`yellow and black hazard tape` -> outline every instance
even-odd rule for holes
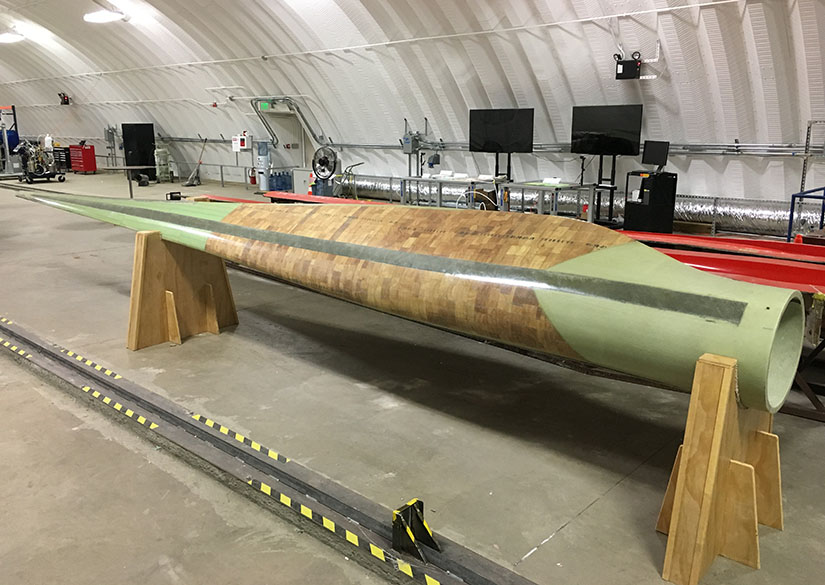
[[[82,391],[129,418],[152,430],[156,429],[159,425],[141,415],[126,407],[117,401],[86,385],[79,387]],[[61,348],[61,352],[103,373],[116,379],[123,377],[67,349]],[[8,341],[0,337],[0,346],[8,349],[14,353],[31,360],[32,354]],[[2,317],[0,322],[4,324],[11,324],[14,322]]]
[[[416,543],[416,538],[410,526],[405,522],[404,524],[405,530],[412,543]],[[433,533],[429,525],[423,517],[423,514],[420,519],[423,526],[431,538],[434,538]],[[419,498],[413,498],[405,504],[405,508],[414,506],[420,501]],[[402,513],[401,509],[397,509],[392,511],[392,519],[395,523],[397,519]]]
[[[193,414],[192,418],[197,421],[202,423],[206,426],[211,428],[248,446],[254,450],[282,463],[288,463],[290,459],[273,450],[262,445],[241,434],[234,431],[227,427],[220,424],[213,420],[198,414]]]
[[[23,348],[19,347],[11,342],[0,337],[0,346],[10,351],[15,354],[23,357],[30,360],[33,355]],[[3,322],[11,323],[10,321],[8,322],[3,318]]]
[[[277,452],[262,445],[241,434],[234,431],[206,417],[196,414],[192,418],[217,431],[232,438],[273,459],[283,463],[289,462],[289,458],[287,458]],[[123,379],[121,375],[77,353],[65,348],[60,348],[60,352],[74,359],[84,365],[116,380]]]
[[[253,479],[246,482],[256,489],[285,506],[296,512],[339,537],[345,540],[353,546],[368,551],[375,558],[389,565],[398,571],[413,579],[420,581],[428,585],[441,585],[440,581],[425,573],[418,567],[414,567],[409,563],[397,557],[390,552],[367,541],[351,531],[337,524],[332,520],[315,511],[303,504],[295,502],[287,495],[279,492],[269,485]]]
[[[399,558],[392,553],[370,542],[303,504],[294,501],[287,495],[277,491],[267,484],[256,480],[246,482],[261,492],[348,542],[352,546],[368,551],[375,558],[412,579],[419,581],[427,585],[441,585],[441,581],[424,572],[419,568]],[[193,419],[279,462],[288,463],[290,459],[213,420],[195,413]],[[152,430],[158,429],[159,425],[88,385],[79,387],[83,392],[132,420]],[[92,361],[77,353],[61,347],[60,352],[86,366],[114,379],[122,379],[121,375]],[[28,359],[32,357],[26,350],[0,337],[0,346]],[[10,325],[14,322],[0,316],[0,323]]]
[[[26,358],[27,359],[31,359],[32,355],[28,351],[21,347],[19,347],[12,342],[0,337],[0,346],[10,351],[15,354]],[[8,325],[12,325],[14,322],[4,317],[0,317],[0,323]]]
[[[115,379],[121,379],[122,376],[88,359],[83,356],[65,348],[61,348],[60,351],[70,357],[97,371]]]
[[[125,408],[122,404],[103,394],[87,385],[80,387],[84,392],[122,414],[134,420],[140,424],[147,427],[151,430],[157,429],[159,425],[155,423],[143,416],[138,414],[129,408]]]
[[[258,451],[279,462],[286,463],[289,459],[275,451],[264,446],[239,433],[236,432],[206,417],[196,414],[192,418],[250,447],[254,450]],[[60,351],[67,356],[74,359],[84,365],[116,380],[123,379],[121,375],[71,350],[64,348],[60,348]],[[122,412],[128,416],[132,417],[131,410]],[[121,411],[117,402],[112,406],[117,410]],[[157,424],[149,423],[151,429],[157,428]],[[108,398],[104,397],[102,401],[107,404]],[[88,392],[84,386],[83,390]]]

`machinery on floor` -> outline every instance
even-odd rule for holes
[[[365,163],[359,162],[346,166],[341,172],[342,162],[337,152],[329,146],[322,146],[314,153],[311,165],[315,181],[311,187],[313,196],[324,198],[344,198],[351,197],[358,201],[358,193],[354,169]]]
[[[19,155],[22,170],[22,174],[18,177],[19,181],[31,184],[37,181],[49,181],[55,177],[60,183],[66,180],[65,172],[58,168],[50,144],[33,143],[23,139],[14,151]]]
[[[315,181],[312,187],[312,194],[316,196],[325,197],[331,197],[335,196],[335,192],[334,177],[340,166],[340,161],[335,150],[328,146],[321,146],[314,154],[312,160],[312,167],[315,177]]]

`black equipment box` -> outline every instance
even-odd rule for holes
[[[54,147],[53,152],[56,168],[59,172],[65,172],[72,169],[70,153],[70,149],[67,147]]]
[[[630,171],[627,176],[625,195],[625,209],[624,230],[639,231],[659,233],[672,233],[676,198],[677,177],[676,173],[640,171]]]
[[[641,75],[641,61],[634,59],[632,60],[618,60],[616,63],[616,74],[615,79],[619,80],[628,79],[639,79]]]

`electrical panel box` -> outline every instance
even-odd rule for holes
[[[251,148],[252,141],[251,137],[245,133],[238,135],[234,135],[232,138],[232,148],[233,152],[241,152],[239,151],[247,150]]]
[[[616,80],[625,79],[639,79],[641,75],[641,60],[630,59],[632,60],[622,60],[616,61]]]
[[[417,153],[420,149],[420,137],[418,133],[408,133],[403,136],[402,141],[402,152],[405,154],[413,154]]]
[[[312,169],[302,168],[296,168],[292,170],[292,179],[293,187],[292,192],[300,194],[305,194],[309,193],[313,173]]]

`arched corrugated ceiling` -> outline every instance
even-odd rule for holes
[[[825,4],[822,0],[397,0],[113,0],[131,20],[98,26],[83,21],[83,14],[100,8],[90,0],[0,0],[0,29],[14,25],[28,40],[0,46],[0,104],[17,104],[23,134],[51,133],[67,138],[102,138],[104,126],[133,121],[153,121],[164,135],[226,137],[246,128],[263,135],[247,98],[230,101],[229,96],[298,95],[327,134],[338,143],[397,144],[406,117],[420,130],[427,116],[435,137],[450,142],[467,140],[467,109],[489,107],[535,107],[537,143],[569,142],[572,105],[635,103],[645,104],[644,137],[682,143],[797,143],[803,141],[807,119],[825,117],[825,79],[823,75]],[[779,199],[797,190],[801,165],[798,159],[718,156],[673,157],[673,168],[680,173],[680,193]],[[578,174],[578,157],[567,153],[517,157],[516,172],[521,179]],[[612,56],[619,46],[652,58],[661,43],[661,59],[644,67],[658,78],[645,81],[615,81]],[[366,161],[369,173],[405,175],[406,161],[398,152],[350,148],[345,158]],[[470,173],[487,171],[491,161],[480,155],[453,153],[445,156],[445,166]],[[226,146],[210,146],[210,157],[234,161]],[[76,103],[69,108],[57,106],[57,91],[69,93]],[[625,160],[622,169],[639,164]]]

